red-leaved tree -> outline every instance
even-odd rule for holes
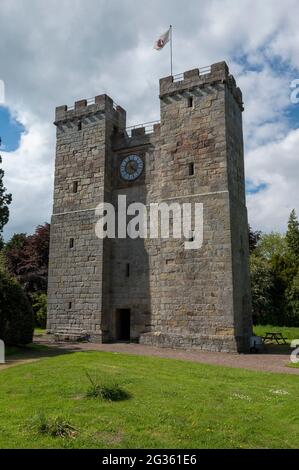
[[[15,234],[7,244],[4,249],[4,254],[6,267],[9,273],[13,275],[23,286],[28,295],[37,292],[42,292],[46,293],[47,289],[47,279],[49,252],[49,247],[50,225],[46,223],[43,225],[39,225],[33,235],[19,234]]]

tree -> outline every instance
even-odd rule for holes
[[[36,293],[32,294],[32,305],[34,313],[35,321],[35,325],[38,327],[42,328],[46,328],[47,312],[47,295],[44,293]]]
[[[2,270],[0,270],[0,337],[8,345],[23,345],[32,342],[34,322],[33,321],[33,312],[29,301],[25,293],[19,283]]]
[[[274,325],[281,325],[292,326],[297,325],[298,319],[298,293],[296,279],[298,271],[298,258],[295,257],[298,250],[299,230],[299,225],[294,211],[291,212],[288,227],[288,231],[286,236],[273,232],[261,235],[254,250],[251,254],[251,267],[252,289],[253,306],[254,320],[260,323],[271,323]]]
[[[249,250],[251,254],[255,249],[261,237],[261,231],[253,231],[250,225],[248,225],[248,229],[249,245]]]
[[[275,283],[275,279],[271,269],[269,261],[253,253],[250,258],[251,289],[252,295],[252,302],[253,320],[254,324],[266,324],[268,323],[277,324],[277,312],[273,300],[273,295]]]
[[[289,323],[290,321],[293,326],[299,326],[299,271],[293,279],[291,286],[287,289],[286,294],[287,303],[289,308]]]
[[[24,248],[27,239],[27,235],[24,233],[19,234],[14,234],[9,242],[6,243],[3,252],[4,264],[10,274],[18,278],[19,274],[23,261],[24,255],[23,256]]]
[[[286,240],[289,251],[294,257],[297,262],[299,261],[299,223],[296,214],[295,209],[293,209],[290,214],[288,224],[288,228],[286,234]]]
[[[3,183],[4,172],[2,168],[0,168],[0,250],[3,246],[3,238],[2,236],[3,228],[7,223],[9,219],[9,210],[8,206],[9,206],[12,200],[12,198],[11,194],[7,193]],[[2,163],[2,159],[0,155],[0,164]]]
[[[286,255],[287,251],[287,245],[285,237],[279,233],[275,232],[270,233],[261,235],[258,242],[256,249],[256,254],[261,257],[265,259],[270,260],[275,256],[282,256]]]
[[[50,224],[46,223],[37,227],[35,233],[29,236],[25,234],[15,234],[12,238],[6,245],[4,249],[4,253],[7,270],[12,275],[21,283],[27,293],[31,294],[35,292],[42,292],[46,293],[47,289],[47,278],[48,266],[49,248]]]

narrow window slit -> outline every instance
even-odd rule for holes
[[[78,191],[78,181],[74,181],[73,184],[73,193],[77,193]]]
[[[126,265],[126,277],[130,277],[130,265],[128,262]]]

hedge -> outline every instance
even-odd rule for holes
[[[24,345],[32,342],[34,326],[33,311],[30,303],[22,288],[15,279],[12,278],[0,270],[0,339],[4,340],[6,345]]]

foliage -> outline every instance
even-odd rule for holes
[[[27,293],[31,294],[35,292],[47,292],[47,275],[48,267],[49,247],[50,225],[46,223],[37,227],[35,233],[29,236],[23,233],[14,235],[10,241],[5,245],[4,252],[5,262],[8,272],[18,280],[24,288]]]
[[[265,259],[270,260],[275,256],[284,256],[287,251],[287,245],[285,237],[279,233],[273,232],[261,235],[257,245],[255,254]]]
[[[248,225],[248,229],[249,245],[249,250],[251,254],[255,249],[261,236],[261,232],[259,231],[253,231],[250,225]]]
[[[286,293],[287,304],[289,311],[289,315],[292,319],[292,324],[297,325],[299,326],[299,320],[298,316],[299,310],[299,271],[293,279],[292,284],[287,288]]]
[[[287,232],[285,236],[278,233],[262,234],[259,239],[255,249],[251,254],[250,264],[251,274],[253,313],[254,322],[262,324],[270,323],[276,325],[299,326],[299,288],[298,284],[299,274],[299,225],[294,209],[290,215]]]
[[[0,271],[0,337],[7,345],[20,344],[27,344],[32,341],[33,333],[33,312],[29,301],[24,291],[17,281],[3,271]]]
[[[293,255],[297,262],[299,262],[299,223],[296,214],[295,210],[294,208],[291,212],[288,223],[288,227],[286,235],[286,239],[288,248],[291,254]]]
[[[8,368],[0,372],[1,417],[0,430],[0,448],[102,448],[151,448],[155,449],[228,448],[298,448],[299,423],[296,417],[296,404],[299,400],[298,377],[291,374],[272,374],[242,369],[202,364],[189,361],[104,352],[85,351],[42,358],[38,361]],[[85,368],[108,382],[125,383],[127,392],[132,394],[132,399],[112,403],[104,400],[85,399],[86,384]],[[74,438],[53,437],[49,434],[39,433],[24,424],[35,414],[41,409],[47,418],[57,414],[63,417],[71,417],[71,426],[79,431]],[[276,393],[282,390],[283,394]]]
[[[46,294],[41,292],[37,292],[32,294],[32,305],[34,313],[35,321],[35,326],[39,327],[40,328],[46,328],[47,314],[47,296]]]
[[[71,424],[69,420],[60,415],[52,417],[48,417],[43,413],[38,413],[33,419],[29,421],[29,428],[35,430],[40,434],[45,434],[54,437],[59,437],[63,438],[72,437],[76,437],[77,431]]]
[[[89,387],[86,394],[86,397],[91,398],[97,398],[108,401],[121,401],[130,398],[130,395],[117,384],[116,382],[112,381],[105,382],[102,380],[100,381],[97,377],[93,378],[86,370],[86,375],[90,383]]]
[[[276,309],[273,300],[273,294],[275,282],[274,276],[268,262],[264,259],[252,253],[250,260],[251,285],[252,297],[253,319],[253,324],[259,323],[263,324],[269,322],[275,325],[276,321]]]
[[[2,238],[3,227],[7,224],[9,217],[9,210],[8,206],[9,206],[12,200],[12,198],[11,194],[7,193],[3,183],[4,172],[2,168],[0,168],[0,250],[3,246],[3,236]],[[2,163],[2,159],[0,155],[0,164]]]

